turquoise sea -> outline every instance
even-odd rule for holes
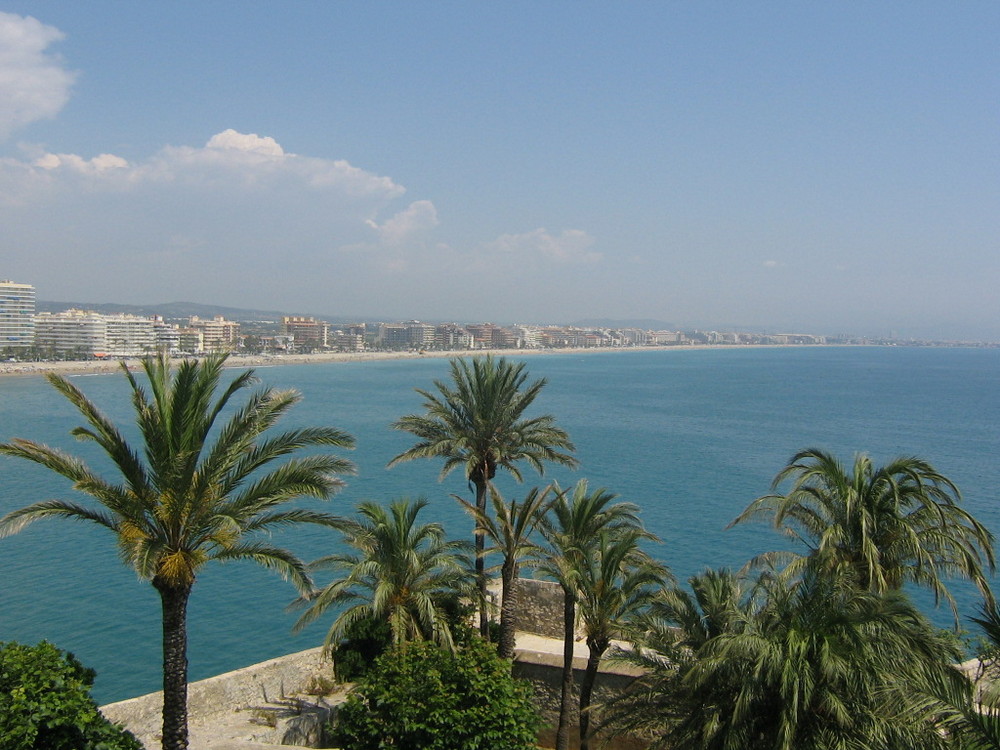
[[[531,375],[550,381],[537,402],[539,412],[552,413],[576,443],[581,470],[548,472],[566,486],[582,476],[641,506],[647,527],[664,540],[654,550],[682,580],[708,566],[741,566],[751,555],[786,546],[785,540],[763,524],[723,530],[751,499],[767,492],[772,478],[796,450],[813,446],[831,450],[849,462],[854,452],[865,451],[881,462],[905,453],[925,457],[960,486],[969,509],[996,532],[1000,525],[1000,349],[874,348],[689,349],[685,350],[566,354],[525,357]],[[121,565],[105,531],[77,523],[49,520],[0,542],[0,640],[37,641],[44,638],[72,651],[99,674],[94,694],[103,703],[159,689],[159,603],[154,591]],[[438,483],[439,464],[427,460],[385,470],[386,461],[409,446],[411,437],[387,427],[399,415],[420,411],[420,397],[412,391],[448,374],[444,358],[270,367],[257,371],[267,385],[298,388],[305,396],[286,424],[332,424],[356,435],[358,473],[326,508],[347,514],[359,500],[425,496],[430,502],[426,520],[440,520],[456,535],[467,535],[471,526],[449,494],[469,492],[459,474]],[[290,585],[250,563],[207,568],[196,584],[189,612],[191,679],[198,679],[320,643],[326,623],[317,623],[295,637],[289,632],[296,616],[283,609],[295,595]],[[75,442],[68,433],[80,420],[40,377],[0,378],[0,440],[16,436],[43,440],[100,461],[89,444]],[[66,482],[26,463],[0,457],[0,514],[40,499],[71,494]],[[119,374],[77,377],[85,392],[125,425],[130,420],[124,380]],[[277,539],[307,560],[331,552],[334,532],[304,527]],[[969,586],[956,587],[964,616],[976,612],[977,598]],[[523,492],[540,479],[528,474],[525,488],[504,481],[504,492]],[[949,612],[937,609],[933,617],[943,625],[951,623]]]

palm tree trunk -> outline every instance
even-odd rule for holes
[[[608,646],[596,643],[590,643],[587,667],[582,680],[580,694],[580,750],[589,750],[589,744],[590,738],[589,733],[590,719],[589,708],[591,703],[592,693],[602,656]]]
[[[476,561],[475,566],[479,596],[479,628],[481,637],[489,642],[489,621],[487,607],[487,582],[485,571],[484,551],[485,547],[485,533],[477,528],[475,535]],[[487,489],[488,481],[484,479],[474,478],[476,490],[476,507],[484,515],[487,511]]]
[[[187,658],[186,609],[191,590],[191,584],[171,585],[156,576],[152,583],[160,594],[162,611],[163,687],[162,750],[188,750],[187,695]]]
[[[573,664],[575,625],[575,595],[564,588],[564,635],[563,668],[560,710],[556,739],[556,750],[569,750],[570,724],[573,707],[573,689],[574,681]]]
[[[509,566],[505,564],[502,571],[502,597],[500,617],[500,631],[498,649],[498,653],[501,658],[510,659],[514,658],[518,588],[517,575],[517,568],[513,565]]]

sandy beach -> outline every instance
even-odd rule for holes
[[[377,360],[447,358],[462,356],[480,356],[488,354],[517,358],[523,357],[608,352],[621,352],[737,348],[746,348],[746,345],[696,345],[684,344],[672,346],[638,347],[596,347],[584,348],[471,350],[411,352],[398,351],[382,352],[352,352],[278,355],[231,355],[227,365],[237,368],[263,367],[281,365],[318,364],[336,362],[360,362]],[[87,361],[13,362],[0,362],[0,376],[39,376],[50,372],[68,375],[115,373],[121,369],[121,361]],[[141,360],[137,358],[124,360],[131,370],[138,367]]]

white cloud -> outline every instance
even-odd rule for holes
[[[45,52],[49,45],[64,38],[62,32],[33,18],[0,12],[0,138],[6,138],[15,130],[35,121],[55,116],[67,102],[70,88],[76,76],[64,68],[60,57]]]
[[[25,160],[5,159],[0,162],[0,185],[9,201],[29,189],[37,200],[44,185],[53,190],[66,189],[96,191],[140,191],[149,185],[176,183],[190,189],[211,189],[217,197],[240,192],[250,188],[257,191],[298,190],[340,195],[349,200],[385,202],[405,193],[405,189],[388,177],[372,174],[345,161],[300,156],[288,153],[272,138],[242,133],[229,129],[212,136],[204,147],[168,146],[147,160],[133,163],[113,154],[101,154],[90,159],[74,154],[42,153]],[[370,210],[357,218],[360,223],[374,214]],[[91,178],[84,183],[79,182],[81,176]]]
[[[33,166],[46,170],[52,170],[63,168],[85,174],[99,174],[111,169],[123,169],[129,166],[127,160],[111,154],[101,154],[89,160],[73,154],[57,154],[47,153],[33,161]]]
[[[261,137],[256,134],[242,134],[230,128],[213,136],[205,146],[210,149],[225,149],[256,153],[262,155],[279,157],[284,155],[284,149],[271,137]]]
[[[436,209],[432,202],[427,200],[420,200],[412,203],[408,207],[380,225],[373,220],[365,222],[377,231],[381,240],[387,245],[399,245],[416,235],[434,228],[439,224]]]
[[[595,263],[603,259],[601,253],[590,250],[595,240],[583,230],[565,230],[558,235],[553,235],[543,228],[539,228],[530,232],[519,234],[505,234],[485,246],[485,251],[490,254],[522,256],[528,259],[539,258],[561,264]]]
[[[778,261],[772,260],[765,260],[762,265],[768,268],[774,268],[780,265]]]
[[[578,228],[552,233],[543,228],[521,234],[505,234],[493,241],[437,235],[441,222],[432,200],[399,201],[407,190],[390,177],[369,172],[345,161],[297,155],[266,135],[225,130],[197,146],[168,146],[147,157],[126,159],[110,153],[84,156],[25,146],[20,157],[0,158],[0,257],[10,261],[9,275],[35,283],[42,298],[129,301],[203,300],[239,306],[258,304],[299,312],[349,311],[381,314],[411,306],[430,309],[463,290],[480,286],[485,271],[492,278],[490,294],[469,295],[468,306],[499,304],[500,297],[515,297],[527,288],[542,289],[601,259],[591,236]]]

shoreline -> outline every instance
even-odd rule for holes
[[[429,351],[425,352],[396,351],[382,352],[327,352],[314,354],[264,355],[231,355],[227,362],[227,368],[253,368],[288,365],[342,363],[411,359],[450,359],[455,357],[492,355],[513,358],[517,357],[618,352],[677,351],[729,349],[757,349],[788,348],[794,345],[768,344],[757,345],[737,344],[679,344],[675,345],[628,347],[590,347],[546,349],[508,349]],[[110,361],[92,361],[88,360],[37,362],[0,362],[0,377],[31,377],[54,373],[62,375],[87,375],[110,374],[120,372],[122,361],[133,371],[140,365],[141,357]],[[830,347],[826,344],[796,345],[796,347]]]

